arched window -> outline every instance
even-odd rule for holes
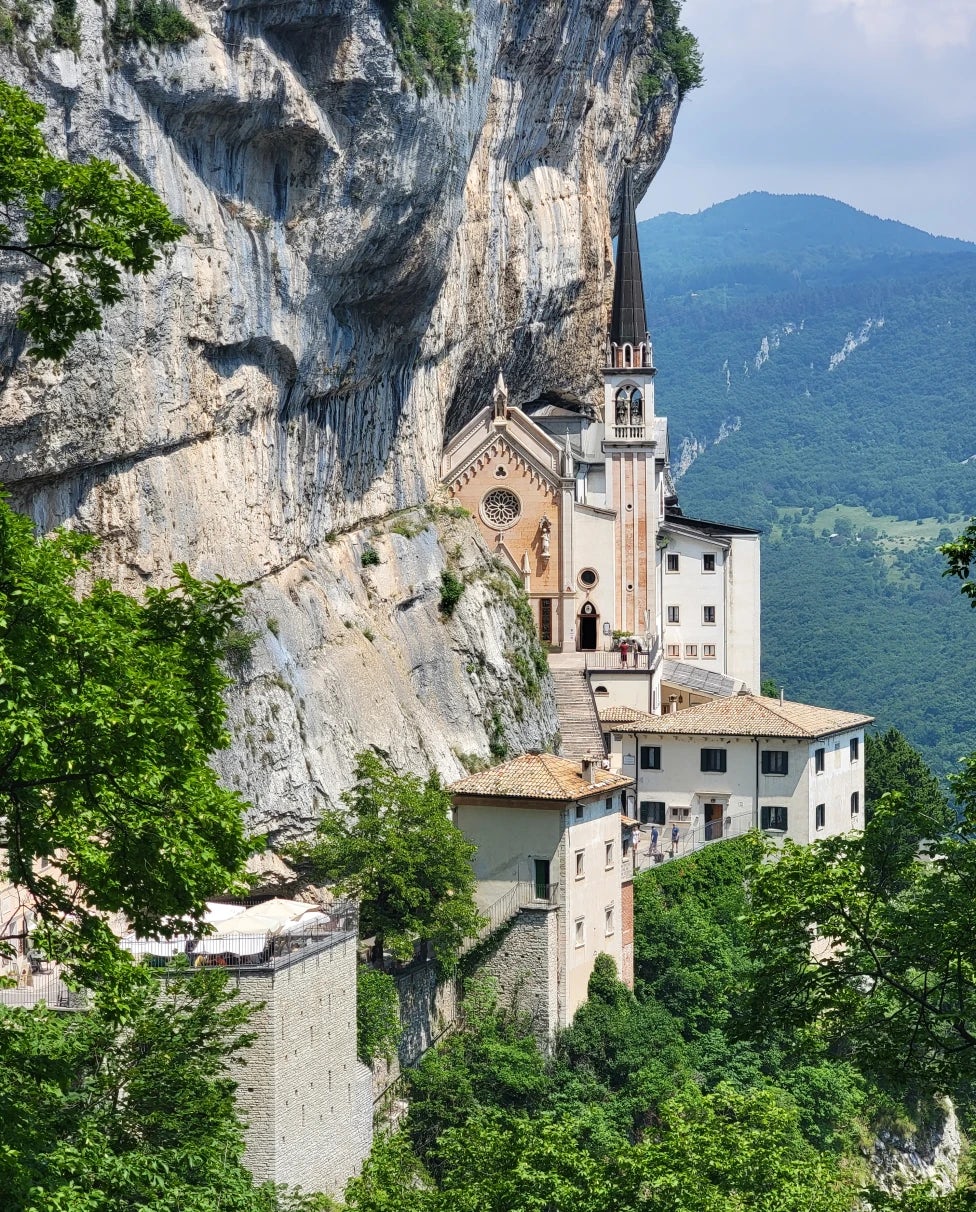
[[[629,392],[627,388],[622,387],[617,390],[615,397],[615,416],[617,425],[623,425],[627,423],[629,410]]]
[[[635,425],[639,425],[643,423],[643,402],[642,395],[639,389],[635,388],[631,391],[630,398],[630,416],[631,424]]]
[[[624,367],[631,367],[633,359],[633,352],[631,344],[624,344]]]

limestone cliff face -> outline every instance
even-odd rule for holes
[[[472,0],[475,77],[456,93],[419,95],[403,80],[376,0],[203,0],[184,5],[203,35],[181,50],[110,49],[101,8],[81,3],[82,52],[5,52],[0,71],[48,105],[48,141],[73,156],[104,155],[124,163],[155,187],[191,231],[162,267],[107,316],[104,331],[82,341],[62,368],[17,364],[0,401],[0,478],[45,529],[65,520],[103,535],[102,570],[129,587],[161,578],[176,559],[203,576],[218,572],[249,584],[252,604],[298,637],[278,675],[303,689],[304,703],[327,702],[343,650],[311,599],[359,601],[369,587],[353,564],[327,538],[431,497],[446,425],[455,427],[485,403],[500,365],[518,402],[549,392],[584,400],[594,397],[611,267],[609,208],[625,157],[633,157],[644,187],[667,152],[676,105],[674,80],[648,108],[637,100],[654,35],[651,0]],[[399,732],[405,761],[459,773],[450,745],[485,751],[487,698],[469,702],[467,685],[446,669],[421,694],[432,717],[408,710]],[[322,706],[289,741],[288,794],[308,812],[316,783],[339,785],[349,766],[326,758],[316,772],[304,767],[333,719]],[[388,735],[365,702],[348,702],[345,750]],[[539,742],[552,727],[547,700],[534,723],[513,727],[512,744]],[[417,684],[387,662],[392,701],[416,707]],[[468,622],[499,653],[509,647],[498,619]],[[444,548],[420,546],[428,594]],[[263,714],[276,697],[257,679],[252,714]],[[256,775],[239,744],[229,765]]]

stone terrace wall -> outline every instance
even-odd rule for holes
[[[370,1072],[356,1056],[356,940],[351,938],[276,971],[237,972],[236,981],[241,997],[264,1004],[250,1022],[258,1038],[246,1057],[246,1067],[237,1076],[239,1106],[247,1122],[245,1163],[259,1182],[266,1180],[339,1196],[349,1178],[359,1170],[372,1144],[372,1086]]]

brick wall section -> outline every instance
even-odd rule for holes
[[[250,1022],[258,1038],[246,1058],[246,1068],[233,1074],[238,1082],[238,1104],[247,1125],[245,1163],[259,1182],[266,1180],[339,1196],[349,1178],[359,1171],[372,1143],[372,1076],[356,1057],[356,940],[351,938],[274,972],[235,973],[241,997],[264,1004]]]
[[[627,880],[622,883],[621,890],[621,904],[622,958],[620,978],[630,989],[634,988],[634,888],[632,880]]]
[[[548,1046],[559,1024],[557,958],[558,936],[557,910],[547,907],[527,907],[519,911],[497,950],[485,963],[483,970],[497,981],[499,1000],[504,1005],[510,1005],[531,1016],[535,1033],[544,1047]]]

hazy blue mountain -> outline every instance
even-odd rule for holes
[[[967,703],[976,674],[976,620],[948,582],[939,582],[933,537],[940,524],[957,531],[964,516],[976,513],[976,244],[934,236],[821,197],[748,194],[691,216],[667,214],[640,225],[641,250],[656,363],[658,410],[671,419],[672,455],[685,511],[760,526],[769,533],[764,560],[764,673],[783,681],[796,696],[876,711],[882,722],[898,724],[942,771],[976,743],[976,710]],[[810,513],[841,506],[855,519],[851,534],[830,542]],[[869,518],[936,519],[919,547],[911,529]]]

